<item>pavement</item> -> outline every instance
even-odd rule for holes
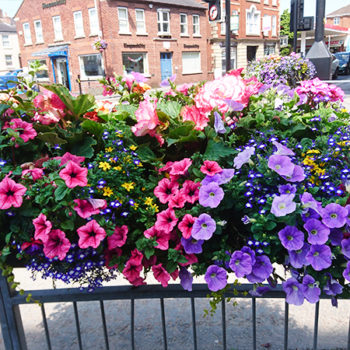
[[[349,334],[350,300],[340,300],[337,308],[331,306],[330,300],[321,300],[320,307],[318,350],[347,350],[347,341]],[[284,301],[275,299],[257,299],[257,349],[283,350]],[[140,350],[160,350],[165,348],[162,339],[162,326],[159,300],[135,300],[135,349]],[[165,299],[165,316],[167,324],[168,350],[182,350],[193,349],[190,301],[186,299]],[[79,349],[72,303],[50,303],[45,305],[53,350],[69,350]],[[227,337],[227,350],[252,350],[252,320],[250,300],[237,299],[237,305],[233,306],[232,300],[226,307]],[[130,301],[105,301],[105,308],[110,350],[131,350],[130,331]],[[291,305],[289,309],[289,350],[310,350],[313,344],[314,306],[306,302],[303,306],[298,307]],[[213,317],[204,317],[204,309],[209,308],[209,301],[205,299],[196,299],[196,312],[198,344],[198,350],[218,350],[223,348],[220,305]],[[79,302],[78,307],[82,337],[83,350],[105,350],[100,310],[98,302]],[[47,350],[40,307],[28,304],[20,306],[28,346],[28,350]],[[21,287],[25,289],[52,289],[52,283],[48,280],[32,280],[29,273],[24,269],[15,269],[16,280],[21,282]],[[341,76],[335,81],[330,81],[345,90],[344,106],[350,111],[350,76],[346,77]],[[122,285],[126,284],[124,279],[120,277],[109,285]],[[3,340],[0,334],[0,350],[4,350]],[[62,283],[57,283],[57,288],[68,287]],[[148,284],[157,283],[149,277]],[[195,282],[204,283],[201,278]]]

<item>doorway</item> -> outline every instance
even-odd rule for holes
[[[161,79],[162,81],[172,76],[172,53],[166,52],[164,53],[160,53],[161,72]]]
[[[55,64],[56,66],[57,78],[56,82],[60,84],[61,84],[69,89],[69,83],[68,76],[67,63],[66,58],[57,58]]]
[[[258,46],[247,46],[247,61],[250,62],[255,60],[256,58],[256,51],[257,53]]]

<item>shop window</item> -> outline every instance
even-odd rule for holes
[[[192,16],[193,22],[193,36],[200,36],[200,20],[199,15],[194,15]]]
[[[128,9],[126,8],[118,7],[118,13],[119,29],[119,33],[124,34],[130,34],[129,28],[128,15]]]
[[[260,11],[257,11],[256,7],[254,5],[248,10],[246,10],[246,34],[255,35],[260,35]]]
[[[168,10],[160,9],[157,11],[158,31],[158,35],[170,35],[170,11]]]
[[[187,36],[188,34],[188,25],[187,14],[180,14],[180,32],[182,36]]]
[[[122,52],[122,59],[124,70],[128,73],[133,72],[137,72],[145,74],[148,74],[148,68],[147,53],[135,53],[127,52],[129,53],[124,52],[123,54]]]
[[[32,43],[30,27],[29,23],[24,23],[23,25],[23,29],[25,45],[31,45]]]
[[[6,66],[11,66],[13,65],[12,56],[13,55],[5,55],[5,60]]]
[[[136,20],[136,34],[146,34],[145,16],[144,11],[143,9],[137,9],[135,10]]]
[[[59,41],[63,40],[62,29],[61,20],[60,16],[56,16],[52,17],[53,22],[54,32],[55,41]]]
[[[80,70],[82,79],[86,79],[91,78],[95,79],[100,78],[102,77],[104,73],[104,68],[103,70],[101,55],[99,54],[93,54],[89,55],[85,55],[79,56],[80,64]]]
[[[75,36],[78,37],[83,37],[85,36],[84,29],[83,20],[82,11],[77,11],[73,13],[75,30]]]
[[[36,74],[35,75],[38,80],[47,80],[49,79],[49,75],[47,67],[46,60],[42,59],[44,60],[32,60],[28,63],[37,62],[41,65],[39,66],[46,66],[46,69],[41,70],[36,72]]]
[[[98,35],[99,31],[99,27],[98,16],[96,8],[89,8],[88,10],[89,14],[90,28],[90,34],[91,36],[96,35]]]
[[[266,56],[275,54],[275,44],[267,44],[269,45],[265,45],[264,48],[264,55]]]
[[[43,39],[42,24],[40,20],[36,20],[38,21],[34,21],[34,26],[36,38],[36,43],[43,43],[44,41]]]
[[[5,34],[2,34],[2,46],[5,48],[9,48],[10,46],[10,40],[9,35]]]
[[[182,73],[185,74],[190,74],[201,73],[201,63],[200,52],[182,52]]]

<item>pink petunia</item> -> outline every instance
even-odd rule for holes
[[[157,171],[161,172],[170,172],[173,164],[175,162],[169,161],[164,165],[166,166],[164,166]]]
[[[120,227],[118,226],[116,226],[113,234],[112,235],[107,237],[108,247],[110,250],[114,249],[118,247],[122,247],[125,243],[127,238],[128,231],[128,227],[125,225],[124,225]]]
[[[194,223],[197,218],[189,214],[185,214],[185,215],[180,223],[179,223],[178,227],[181,232],[183,237],[186,239],[190,238],[192,230],[192,227]]]
[[[32,177],[33,181],[35,181],[43,177],[43,169],[39,168],[35,168],[31,169],[27,169],[22,171],[22,178],[24,178],[27,174]]]
[[[86,157],[81,156],[77,156],[72,154],[68,152],[67,152],[61,157],[55,157],[55,159],[61,160],[60,166],[66,165],[65,164],[69,161],[71,161],[79,165],[83,162],[84,162],[85,158]]]
[[[78,204],[73,209],[77,212],[79,216],[85,219],[86,219],[92,216],[100,213],[100,210],[98,209],[94,209],[94,208],[90,203],[88,200],[76,199],[75,198],[74,203]]]
[[[46,257],[52,259],[55,257],[59,257],[59,260],[63,260],[66,256],[71,246],[71,245],[70,241],[66,238],[66,236],[64,232],[58,229],[54,230],[52,230],[49,234],[48,238],[44,243],[44,248],[43,250]]]
[[[181,190],[179,191],[181,192],[185,195],[186,201],[192,204],[196,202],[199,198],[199,192],[200,182],[194,182],[190,180],[186,180],[183,184],[183,186]]]
[[[207,175],[212,176],[222,171],[222,169],[218,164],[218,163],[214,161],[213,161],[208,160],[204,161],[203,165],[200,169],[201,172]]]
[[[163,230],[170,233],[174,228],[176,225],[178,220],[175,215],[175,211],[171,208],[169,208],[157,214],[157,220],[154,226],[158,229]]]
[[[179,161],[177,161],[173,163],[169,173],[171,175],[186,175],[189,167],[191,166],[192,162],[193,161],[189,158],[184,158],[183,160]]]
[[[165,231],[158,229],[154,226],[153,226],[145,231],[144,232],[144,236],[147,238],[156,238],[157,246],[154,247],[158,249],[161,250],[168,250],[169,246],[169,244],[170,234]]]
[[[0,209],[4,210],[9,208],[13,206],[17,208],[21,206],[23,201],[23,195],[26,193],[27,189],[26,187],[22,185],[17,183],[11,179],[6,176],[0,183]]]
[[[204,112],[203,114],[202,111],[195,106],[186,106],[182,108],[181,114],[184,122],[186,121],[190,121],[194,123],[195,125],[194,129],[198,130],[202,130],[208,125],[209,119]]]
[[[157,186],[154,190],[154,194],[160,201],[160,202],[164,204],[168,202],[171,198],[173,196],[177,194],[179,190],[179,186],[177,182],[173,181],[168,180],[170,179],[165,178],[161,180],[160,180]]]
[[[155,279],[161,283],[163,287],[167,287],[170,279],[171,278],[169,273],[163,268],[162,264],[160,264],[152,266],[152,271],[154,275]]]
[[[122,272],[125,278],[132,284],[136,286],[140,285],[145,284],[143,280],[140,276],[140,274],[143,268],[142,265],[143,254],[136,249],[134,249],[131,254],[131,257],[127,262]]]
[[[64,180],[68,188],[73,188],[77,186],[81,186],[82,187],[87,186],[87,176],[88,170],[87,168],[83,168],[78,165],[72,161],[69,161],[64,169],[60,171],[59,176]]]
[[[32,221],[35,228],[35,232],[34,237],[37,241],[39,238],[42,242],[46,242],[49,236],[48,236],[52,228],[52,224],[43,213],[40,213],[40,214],[37,218]]]
[[[80,248],[84,249],[89,247],[96,248],[100,245],[101,241],[106,237],[106,233],[104,229],[98,224],[96,220],[91,220],[85,225],[77,229],[77,232],[79,236],[79,239],[78,244]]]
[[[16,119],[12,119],[8,127],[19,133],[19,137],[23,139],[24,142],[28,142],[30,139],[34,139],[37,135],[37,133],[33,127],[31,123],[26,122],[18,118]]]
[[[186,202],[186,196],[182,193],[184,192],[179,191],[178,193],[170,198],[169,205],[168,203],[169,208],[183,208]]]
[[[116,257],[120,257],[122,254],[122,249],[120,248],[116,248],[112,250],[107,249],[104,251],[105,265],[108,269],[113,269],[118,268],[118,264],[112,265],[110,265],[112,259]]]

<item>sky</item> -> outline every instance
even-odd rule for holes
[[[14,16],[22,1],[23,0],[0,0],[0,8],[4,11],[10,16]],[[349,4],[349,0],[326,0],[326,14],[330,13],[340,8]],[[316,0],[304,0],[304,16],[311,16],[315,15],[316,7]],[[280,0],[280,9],[282,13],[286,9],[290,9],[290,0]]]

